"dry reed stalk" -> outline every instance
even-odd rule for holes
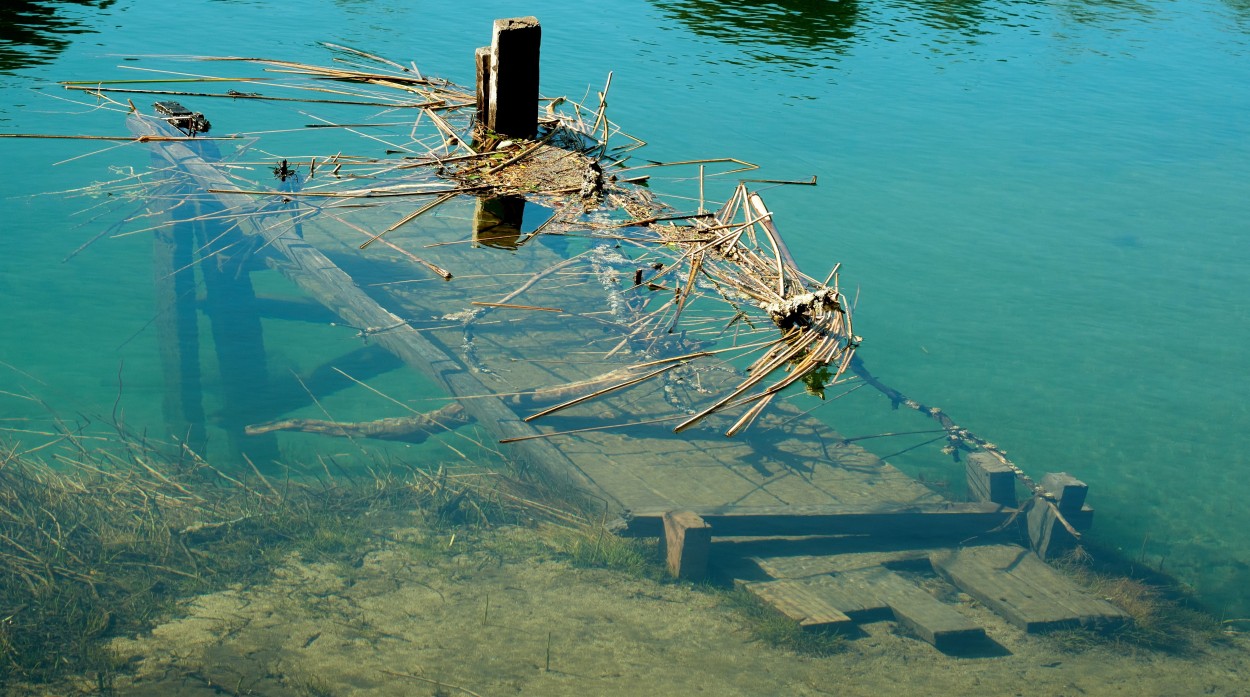
[[[205,136],[138,136],[109,136],[87,135],[49,134],[0,134],[0,138],[31,139],[97,140],[146,143],[157,142],[198,141],[233,140],[242,138],[242,135],[217,136],[213,137]]]
[[[471,301],[470,304],[474,306],[484,307],[513,309],[548,312],[555,313],[565,313],[564,309],[536,306],[504,303],[477,301]]]
[[[401,191],[392,191],[383,189],[340,191],[294,191],[229,189],[209,188],[204,191],[214,194],[231,194],[265,196],[275,196],[284,198],[311,197],[353,199],[364,198],[387,198],[417,196],[436,196],[450,194],[455,195],[480,191],[487,187],[481,186],[467,186],[447,189]]]
[[[641,383],[685,364],[684,362],[665,366],[639,377],[624,381],[618,384],[603,388],[584,396],[567,401],[526,417],[522,420],[528,422],[533,420],[612,392]]]
[[[412,108],[425,109],[446,105],[443,101],[410,102],[384,102],[353,100],[323,99],[304,97],[282,97],[245,93],[219,93],[129,88],[75,86],[77,85],[65,85],[65,89],[81,91],[101,97],[105,93],[139,94],[241,100],[292,102],[315,104],[349,105],[388,108]]]
[[[359,246],[360,249],[364,249],[387,233],[395,230],[413,220],[432,209],[453,198],[458,194],[448,193],[440,196],[435,200],[423,206],[414,212],[406,216],[382,232],[374,236]]]

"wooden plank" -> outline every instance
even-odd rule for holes
[[[831,574],[844,573],[886,565],[910,565],[922,560],[927,568],[930,549],[874,552],[853,552],[823,555],[819,554],[769,557],[765,556],[751,556],[747,558],[769,576],[776,579],[790,578],[794,579]]]
[[[803,581],[785,580],[772,581],[742,584],[745,590],[776,609],[785,616],[797,622],[805,629],[846,629],[853,625],[851,618],[828,603],[819,591]]]
[[[833,612],[846,616],[856,623],[892,618],[912,633],[941,650],[950,650],[985,639],[985,631],[953,608],[887,568],[877,566],[844,573],[743,584],[746,589],[802,624],[806,618],[837,617]]]
[[[809,591],[857,622],[866,622],[890,617],[890,607],[877,589],[867,582],[863,574],[850,573],[818,576],[795,581]]]
[[[954,650],[966,645],[981,642],[986,639],[985,631],[955,609],[903,577],[886,568],[878,567],[842,575],[847,583],[858,583],[873,590],[891,610],[896,621],[915,635],[943,651]]]
[[[960,539],[989,532],[1009,520],[1015,512],[990,502],[898,505],[823,505],[746,507],[740,506],[694,507],[689,509],[709,523],[719,536],[844,535],[871,535],[911,539]],[[635,510],[616,526],[620,535],[657,536],[662,534],[662,510]]]
[[[930,558],[935,570],[952,583],[977,599],[1012,623],[1028,632],[1039,632],[1080,626],[1115,627],[1126,621],[1124,613],[1110,603],[1090,596],[1047,565],[1031,551],[1014,545],[987,545],[935,552]]]

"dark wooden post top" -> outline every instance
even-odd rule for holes
[[[537,17],[495,19],[490,52],[489,96],[487,100],[487,127],[497,133],[516,138],[534,138],[537,133],[539,82],[539,61],[541,37],[541,28]]]

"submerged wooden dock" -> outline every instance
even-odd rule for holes
[[[651,231],[635,206],[584,235],[547,228],[561,206],[586,206],[580,215],[612,210],[612,194],[594,190],[575,202],[538,197],[501,200],[473,184],[441,182],[406,190],[403,206],[360,206],[345,214],[310,203],[315,186],[281,192],[243,189],[196,143],[168,139],[151,145],[162,170],[177,172],[199,206],[231,220],[219,243],[245,245],[340,319],[440,386],[455,403],[456,421],[424,421],[431,434],[471,420],[494,439],[520,472],[542,477],[595,506],[620,534],[663,538],[670,570],[679,577],[699,579],[711,574],[727,578],[809,629],[848,629],[858,623],[891,620],[942,651],[988,642],[983,628],[927,587],[937,583],[960,589],[1028,633],[1072,626],[1114,627],[1126,620],[1119,609],[1086,595],[1040,560],[1072,543],[1069,526],[1086,527],[1092,514],[1079,481],[1056,476],[1044,481],[1062,489],[1017,502],[1017,473],[984,450],[966,457],[971,501],[952,501],[846,439],[777,389],[739,412],[711,410],[742,384],[751,344],[778,327],[752,324],[746,298],[706,278],[676,243],[630,244]],[[526,157],[554,165],[593,150],[564,150],[538,137],[496,158],[492,170]],[[137,137],[177,137],[166,119],[133,114],[128,121]],[[339,203],[382,198],[384,190],[351,194],[338,187],[319,194]],[[761,199],[743,197],[754,223],[772,225]],[[171,402],[190,415],[198,406],[184,394]],[[690,270],[660,279],[660,270],[684,262]],[[669,311],[697,301],[680,325]],[[439,163],[458,157],[445,135]],[[857,342],[845,337],[826,346],[852,352]],[[498,67],[498,56],[487,53],[478,64]],[[173,373],[186,358],[169,351]],[[589,140],[598,130],[598,120],[581,134]],[[773,240],[780,269],[785,247]],[[347,270],[368,270],[367,284]],[[212,256],[206,243],[198,248],[201,261]],[[537,28],[522,21],[502,30]],[[441,132],[453,127],[435,114]],[[254,434],[275,430],[252,423]],[[248,448],[240,423],[240,448]]]

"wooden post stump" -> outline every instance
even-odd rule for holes
[[[1057,496],[1053,507],[1040,498],[1035,500],[1027,515],[1026,525],[1030,542],[1035,552],[1043,559],[1053,558],[1075,547],[1078,541],[1059,520],[1060,513],[1078,532],[1087,529],[1092,523],[1093,509],[1084,504],[1088,488],[1085,483],[1066,473],[1048,473],[1041,479],[1041,486]]]
[[[1014,508],[1017,504],[1015,484],[1016,476],[1012,468],[986,452],[975,452],[966,456],[966,478],[969,492],[973,499],[979,501],[987,501]]]
[[[486,105],[486,126],[494,132],[516,138],[534,138],[537,134],[541,29],[536,17],[495,19],[489,57],[488,84],[483,85],[480,57],[478,61],[479,69],[478,91],[488,95]]]
[[[1080,511],[1084,505],[1088,490],[1088,485],[1065,472],[1048,473],[1041,479],[1041,486],[1057,496],[1057,506],[1061,512],[1067,513]]]
[[[489,109],[490,101],[491,71],[492,60],[490,47],[482,47],[475,50],[476,74],[476,119],[478,124],[487,125],[490,121]]]
[[[670,574],[676,578],[695,581],[703,579],[706,575],[711,539],[711,526],[695,513],[688,511],[670,511],[663,514],[663,519],[667,553],[667,563]]]

